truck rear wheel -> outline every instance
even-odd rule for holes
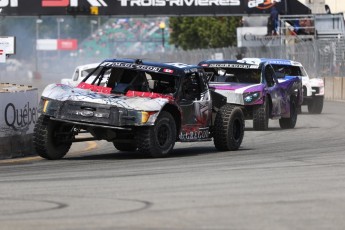
[[[168,112],[162,111],[158,117],[156,121],[154,126],[150,127],[145,127],[137,130],[136,137],[137,145],[139,152],[150,155],[153,157],[164,157],[168,155],[172,150],[175,144],[176,138],[176,126],[175,121],[172,115]]]
[[[297,120],[297,114],[298,112],[296,102],[295,96],[290,99],[290,117],[288,118],[283,118],[279,119],[279,123],[281,128],[284,129],[291,129],[295,127]]]
[[[233,106],[235,105],[226,104],[219,110],[216,116],[215,121],[213,132],[214,144],[217,150],[222,151],[237,150],[240,146],[242,142],[244,134],[244,129],[245,125],[244,116],[242,111],[239,107]]]
[[[264,104],[256,106],[253,111],[253,126],[254,130],[266,130],[268,129],[269,117],[269,103],[267,102],[267,98],[265,98]]]
[[[73,131],[72,133],[73,126],[64,124],[63,123],[51,120],[48,116],[40,115],[35,125],[34,130],[33,140],[34,146],[38,155],[46,159],[53,160],[60,159],[64,157],[70,149],[72,143]]]
[[[311,114],[321,114],[323,108],[324,98],[323,96],[314,96],[310,102],[308,104],[308,112]]]

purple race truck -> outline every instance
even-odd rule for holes
[[[296,124],[298,111],[297,108],[301,105],[303,101],[302,82],[300,77],[289,76],[283,81],[278,81],[278,76],[271,64],[265,59],[254,58],[246,60],[206,60],[199,63],[198,65],[203,67],[208,74],[208,79],[210,87],[227,98],[227,103],[235,104],[240,106],[247,120],[253,120],[253,128],[256,130],[267,130],[269,118],[274,119],[279,119],[280,128],[287,129],[294,128]]]

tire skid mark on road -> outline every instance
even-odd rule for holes
[[[126,210],[104,211],[100,213],[84,213],[86,214],[76,213],[68,217],[70,218],[91,217],[99,216],[129,214],[139,212],[146,210],[152,207],[154,203],[149,201],[136,199],[122,198],[111,198],[89,197],[80,197],[86,199],[99,199],[135,203],[139,204],[139,207],[129,208]],[[50,211],[54,211],[65,208],[71,207],[74,205],[69,205],[61,202],[48,200],[25,199],[17,198],[10,198],[2,197],[0,200],[4,200],[8,201],[9,200],[16,201],[41,202],[45,203],[54,204],[56,207],[47,208],[36,210],[31,211],[27,209],[26,210],[9,213],[4,213],[0,211],[1,215],[0,216],[0,221],[4,216],[8,220],[9,217],[11,220],[41,219],[43,217],[39,216],[22,217],[19,215],[25,215],[34,213],[38,213]],[[65,216],[55,216],[53,214],[48,217],[44,217],[45,220],[56,219],[65,219]],[[72,196],[64,196],[67,198]],[[10,218],[12,215],[15,218]],[[75,199],[79,197],[74,196]],[[114,207],[117,208],[116,204]]]
[[[60,202],[48,200],[42,200],[30,199],[18,198],[4,197],[0,197],[0,200],[11,201],[31,202],[37,203],[43,203],[52,204],[53,206],[53,207],[37,209],[38,210],[32,210],[28,209],[11,213],[5,213],[2,211],[1,210],[1,215],[6,216],[14,215],[18,215],[32,213],[44,212],[56,210],[66,208],[69,206],[68,204]]]

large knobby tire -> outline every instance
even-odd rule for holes
[[[114,140],[113,144],[116,149],[120,151],[135,151],[137,149],[136,144],[130,143],[118,143],[115,141]]]
[[[291,129],[295,127],[297,120],[298,109],[297,108],[296,98],[295,97],[291,97],[290,102],[290,117],[288,118],[283,118],[279,119],[279,123],[281,128],[284,129]]]
[[[155,125],[150,127],[144,127],[137,130],[136,137],[137,145],[139,152],[150,155],[153,157],[164,157],[168,155],[172,150],[175,144],[176,138],[176,126],[175,121],[172,115],[168,112],[162,111],[155,122]]]
[[[269,117],[269,104],[266,97],[263,104],[255,106],[253,110],[253,126],[254,130],[266,130],[268,129]]]
[[[301,105],[297,105],[296,110],[297,108],[297,113],[300,114],[302,114],[302,106]]]
[[[63,135],[58,135],[58,132],[62,132],[67,133],[72,130],[72,126],[63,125],[59,122],[51,120],[48,116],[40,115],[35,125],[34,129],[33,140],[34,146],[38,155],[46,159],[53,160],[60,159],[66,155],[70,148],[72,143],[72,140],[62,142],[62,138],[67,137]]]
[[[311,114],[319,114],[321,113],[323,109],[324,97],[322,96],[314,96],[312,100],[308,103],[308,112]]]
[[[230,104],[226,104],[218,111],[216,115],[215,122],[213,130],[213,134],[214,144],[217,150],[222,151],[237,150],[240,146],[242,142],[244,134],[244,129],[245,125],[244,116],[242,110],[238,107]]]

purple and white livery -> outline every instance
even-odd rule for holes
[[[282,82],[292,77],[298,76],[302,79],[303,95],[303,105],[307,105],[309,113],[314,114],[319,114],[323,111],[324,93],[324,83],[323,79],[318,77],[310,78],[307,73],[302,64],[298,62],[290,60],[280,59],[260,59],[261,61],[265,61],[272,65],[275,71],[278,78],[279,82]],[[242,60],[251,61],[256,60],[251,58],[246,58]],[[301,113],[301,105],[297,108]]]
[[[268,129],[268,122],[269,118],[274,119],[279,119],[280,127],[284,129],[295,127],[297,120],[297,109],[303,102],[301,77],[288,76],[279,82],[276,72],[267,59],[263,59],[253,58],[254,59],[232,60],[207,60],[199,63],[209,74],[209,85],[217,92],[227,97],[227,103],[239,105],[243,111],[246,119],[253,119],[253,128],[256,130],[264,130]]]

